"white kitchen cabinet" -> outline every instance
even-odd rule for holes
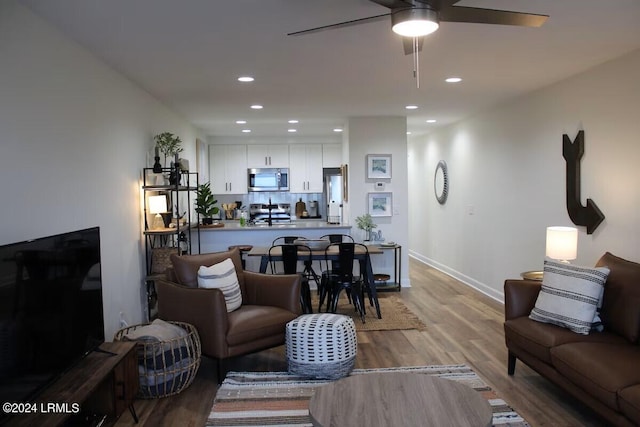
[[[323,179],[322,144],[299,145],[294,144],[289,146],[290,166],[289,170],[290,174],[290,192],[295,193],[323,193]]]
[[[288,168],[290,164],[289,159],[289,146],[286,144],[278,144],[274,145],[248,145],[247,150],[247,168],[262,168],[266,167],[277,168]]]
[[[322,144],[322,168],[339,168],[342,164],[342,144]]]
[[[248,178],[247,175],[247,145],[209,145],[209,151],[210,169],[211,189],[214,194],[246,194]]]

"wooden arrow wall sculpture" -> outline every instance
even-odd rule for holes
[[[566,161],[566,200],[568,213],[570,218],[575,225],[582,226],[586,226],[587,234],[592,234],[604,219],[605,217],[596,204],[592,199],[588,198],[586,206],[582,206],[581,201],[581,194],[580,161],[584,153],[584,131],[580,130],[573,143],[565,133],[563,136],[563,156]]]

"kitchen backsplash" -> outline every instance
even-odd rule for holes
[[[289,203],[291,206],[291,215],[295,215],[295,204],[301,199],[308,206],[310,201],[317,201],[318,205],[319,215],[326,220],[327,209],[326,202],[323,201],[323,193],[301,193],[279,192],[255,192],[242,195],[214,195],[218,201],[217,206],[222,209],[222,203],[234,203],[240,201],[247,211],[249,210],[249,205],[255,203],[268,204],[270,196],[272,203]]]

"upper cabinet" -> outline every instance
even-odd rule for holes
[[[322,168],[339,168],[342,164],[342,144],[322,144]]]
[[[278,144],[274,145],[248,145],[247,150],[247,168],[261,168],[265,167],[280,168],[288,168],[290,164],[289,157],[289,146],[286,144]]]
[[[211,186],[213,194],[247,194],[247,175],[247,145],[209,145],[210,172]]]
[[[290,163],[289,173],[290,171],[290,192],[295,193],[323,193],[323,173],[322,169],[323,163],[322,159],[323,149],[322,145],[318,144],[302,145],[292,144],[289,149]]]

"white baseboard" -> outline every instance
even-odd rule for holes
[[[450,276],[468,286],[497,301],[502,304],[504,304],[504,293],[496,290],[485,284],[478,281],[444,265],[436,261],[410,250],[409,251],[409,257],[438,270]]]

